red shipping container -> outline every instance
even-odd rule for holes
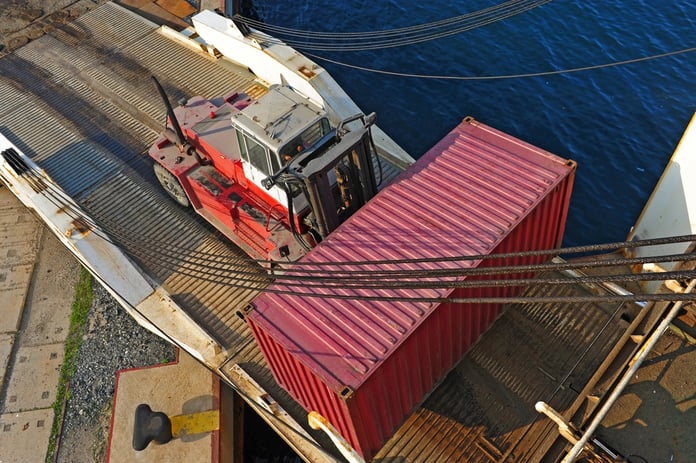
[[[518,295],[520,288],[502,286],[482,288],[432,289],[316,289],[312,291],[347,296],[399,296],[407,300],[395,301],[325,298],[268,292],[255,299],[245,317],[278,382],[308,411],[317,411],[331,422],[361,455],[369,460],[496,319],[501,305],[421,302],[418,298],[450,298]],[[366,271],[444,269],[537,263],[547,260],[537,257],[440,262],[376,264],[367,262],[493,254],[518,251],[556,248],[561,244],[576,167],[575,162],[561,158],[501,132],[468,117],[405,172],[303,258],[303,263],[346,262],[363,264],[301,267],[329,274],[349,269]],[[305,288],[274,283],[270,291],[310,292],[309,281]]]

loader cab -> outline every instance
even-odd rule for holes
[[[266,95],[232,116],[232,124],[235,129],[245,179],[258,187],[286,210],[293,235],[311,235],[311,241],[319,242],[376,193],[374,174],[372,170],[372,148],[370,128],[374,121],[374,115],[357,114],[332,127],[325,112],[290,87],[277,85],[271,87]]]
[[[310,148],[331,132],[331,126],[323,110],[288,87],[275,85],[271,87],[266,95],[233,116],[232,120],[240,150],[240,156],[246,180],[261,188],[264,179],[277,173],[294,158],[305,150]],[[273,200],[286,208],[289,206],[286,191],[279,185],[275,185],[269,189],[264,189]],[[307,206],[306,199],[295,197],[294,208],[298,210]]]

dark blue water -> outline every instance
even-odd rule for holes
[[[549,76],[490,80],[450,80],[392,76],[354,69],[317,59],[365,111],[377,111],[379,125],[415,158],[422,154],[467,115],[559,155],[576,160],[579,165],[564,245],[590,244],[623,240],[638,216],[696,108],[696,51],[622,66]],[[657,1],[557,0],[507,19],[450,37],[412,46],[360,52],[311,52],[331,60],[398,73],[458,76],[484,76],[513,75],[577,68],[649,56],[696,47],[696,2],[668,0]],[[420,24],[460,15],[502,3],[482,0],[452,3],[442,0],[424,2],[385,0],[355,0],[351,2],[321,0],[285,1],[257,0],[255,4],[261,19],[270,24],[315,31],[350,32],[383,30]]]

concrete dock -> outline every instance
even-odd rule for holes
[[[72,255],[12,194],[7,188],[1,187],[0,192],[0,301],[0,365],[2,373],[0,377],[0,462],[35,462],[44,461],[54,417],[53,409],[63,357],[75,287],[79,277],[79,265]]]
[[[0,187],[0,328],[0,463],[43,462],[46,457],[54,415],[54,406],[69,328],[71,309],[80,272],[80,265],[69,251],[5,187]],[[118,372],[107,452],[107,462],[147,462],[184,460],[195,463],[219,462],[219,419],[220,385],[216,376],[180,350],[177,360],[169,364]],[[155,411],[161,411],[173,418],[190,417],[188,427],[179,427],[181,434],[166,445],[150,444],[144,451],[136,452],[132,446],[134,411],[139,403],[148,403]],[[200,415],[206,412],[213,412],[218,421],[211,421],[210,415]],[[206,416],[207,422],[196,421],[195,416]]]
[[[118,372],[106,462],[111,463],[182,461],[193,463],[211,463],[220,461],[219,428],[220,382],[212,373],[180,349],[178,358],[174,363],[147,368],[128,370]],[[171,442],[164,444],[151,443],[143,451],[134,450],[132,444],[136,407],[142,403],[147,403],[153,411],[164,412],[172,421],[172,426],[175,435]],[[185,419],[188,424],[184,428],[180,425]]]

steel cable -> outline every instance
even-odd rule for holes
[[[546,268],[543,263],[519,266],[505,266],[476,268],[438,269],[434,270],[416,269],[377,270],[373,267],[409,264],[453,263],[482,260],[562,255],[605,252],[649,246],[671,244],[696,241],[696,234],[648,239],[528,251],[421,258],[317,262],[277,262],[284,266],[283,276],[287,278],[291,274],[318,273],[316,267],[328,267],[324,270],[332,275],[348,275],[352,277],[359,275],[368,275],[373,278],[383,275],[402,276],[415,274],[425,276],[469,275],[519,272],[533,270],[552,270],[558,263]],[[23,173],[24,178],[28,179],[34,191],[43,193],[51,203],[66,213],[76,221],[83,223],[106,240],[112,242],[112,236],[132,237],[131,230],[112,221],[110,226],[85,216],[78,205],[60,189],[50,182],[46,182],[40,172],[30,170]],[[209,263],[233,264],[242,262],[246,263],[269,264],[270,261],[247,258],[234,258],[232,262],[213,253],[208,253],[192,248],[183,248],[181,252],[172,250],[170,243],[164,244],[161,240],[138,236],[139,241],[146,241],[149,246],[161,246],[169,252],[177,252],[191,259],[192,255]],[[673,260],[689,260],[692,255],[650,256],[645,260],[628,258],[611,260],[609,265],[631,265],[650,262],[669,262]],[[590,263],[569,264],[565,269],[574,268],[588,268],[602,265],[599,260],[596,264]],[[342,267],[371,265],[371,270],[347,270]],[[154,200],[159,204],[171,204],[164,200]],[[312,267],[308,270],[293,268],[303,266]],[[121,228],[121,233],[114,232],[113,228]],[[103,233],[102,228],[112,233]]]
[[[304,271],[293,267],[326,267],[334,275],[339,274],[354,275],[367,274],[371,276],[384,274],[389,275],[412,274],[419,272],[430,272],[435,276],[447,275],[448,269],[426,270],[416,269],[378,270],[373,269],[351,271],[341,267],[350,266],[391,266],[398,264],[454,263],[468,261],[577,254],[607,252],[625,249],[696,241],[696,235],[681,235],[645,240],[637,240],[528,251],[422,258],[378,260],[335,261],[325,262],[318,261],[278,262],[286,267],[283,274],[300,273]],[[95,228],[95,233],[100,233],[103,238],[109,240],[111,235],[120,236],[129,236],[132,232],[127,228],[119,226],[117,222],[111,222],[110,227],[84,216],[80,210],[73,207],[71,199],[61,191],[45,183],[38,176],[40,188],[36,190],[50,190],[53,204],[60,209],[70,213],[73,218]],[[678,258],[679,254],[672,256],[655,256],[643,261],[629,259],[612,261],[611,265],[629,265],[648,262],[669,262],[672,257]],[[194,255],[215,263],[220,256],[190,248],[184,248],[183,254],[187,256]],[[536,264],[531,267],[525,266],[509,266],[499,267],[502,272],[533,269],[542,264]],[[155,245],[161,244],[160,240],[139,236],[139,240]],[[106,229],[121,228],[124,232],[107,234],[100,232],[102,228]],[[242,258],[243,262],[253,262],[267,265],[270,261],[247,258]],[[456,269],[456,273],[475,274],[481,270]],[[580,263],[573,265],[592,267],[592,263]],[[486,267],[486,272],[492,273],[496,267]],[[174,252],[169,244],[162,244],[167,250]],[[303,270],[308,273],[316,273],[317,269]],[[223,260],[219,263],[231,263]],[[167,201],[157,201],[162,204]]]
[[[586,262],[582,261],[562,264],[546,263],[468,268],[403,269],[378,270],[374,268],[367,270],[349,270],[340,267],[351,266],[392,266],[396,264],[451,263],[492,259],[504,259],[526,257],[552,256],[592,252],[614,251],[621,249],[696,241],[696,234],[645,240],[640,240],[529,251],[412,259],[346,261],[330,262],[305,262],[307,266],[328,268],[294,269],[294,263],[285,263],[290,268],[284,268],[281,273],[271,275],[276,280],[289,280],[299,278],[305,281],[311,280],[312,275],[319,275],[318,280],[325,279],[334,281],[341,277],[349,277],[354,280],[356,276],[366,276],[371,280],[396,277],[413,279],[435,277],[479,276],[552,270],[583,269],[595,267],[626,266],[650,262],[657,263],[692,259],[695,254],[679,254],[638,258],[617,258]],[[94,228],[94,232],[115,244],[120,244],[127,248],[129,243],[123,239],[129,240],[131,245],[135,244],[131,230],[111,221],[108,225],[85,217],[81,212],[70,204],[71,200],[61,191],[43,182],[37,182],[41,191],[51,191],[52,203],[64,211],[70,211],[70,216]],[[166,255],[170,256],[180,255],[179,261],[188,264],[217,269],[217,265],[235,265],[241,263],[269,263],[248,258],[237,258],[229,261],[216,254],[204,252],[191,248],[172,249],[170,245],[155,239],[139,236],[137,241],[144,241],[142,247],[152,254],[152,248],[162,248],[162,252],[153,254],[159,256]]]
[[[416,296],[412,293],[405,295],[399,295],[395,289],[388,286],[376,291],[389,291],[392,295],[342,294],[319,292],[311,292],[272,288],[267,288],[270,280],[255,281],[253,285],[246,283],[237,283],[234,278],[221,281],[219,272],[211,273],[191,272],[187,269],[180,267],[169,269],[177,273],[199,279],[242,289],[262,291],[278,294],[317,298],[370,301],[438,303],[476,304],[493,303],[562,303],[614,302],[661,301],[694,300],[693,295],[673,294],[646,294],[619,296],[552,296],[534,297],[526,296],[462,297],[437,297]]]
[[[287,45],[307,51],[326,51],[341,52],[371,50],[409,45],[437,39],[456,34],[508,18],[549,2],[549,0],[533,2],[512,1],[453,18],[420,25],[383,31],[342,33],[315,32],[281,27],[267,24],[247,18],[234,17],[248,25],[280,35],[296,36],[302,38],[313,38],[314,42],[287,40]],[[480,81],[539,77],[574,73],[626,65],[694,52],[696,47],[690,47],[682,49],[646,56],[597,64],[557,70],[486,76],[459,76],[407,73],[377,69],[343,62],[308,52],[304,54],[318,60],[341,66],[363,71],[393,76],[426,79]],[[266,43],[284,43],[274,38],[256,34],[255,38]],[[345,41],[350,39],[356,42],[337,45],[320,45],[320,41]],[[439,27],[451,27],[458,26],[454,29],[442,32],[428,32]],[[405,38],[390,39],[391,36],[404,36],[410,34],[422,34],[425,30],[428,34]],[[464,26],[459,25],[466,20],[480,17],[485,18]],[[489,18],[488,16],[500,11],[505,12]],[[370,41],[365,46],[361,41]]]
[[[524,4],[535,3],[527,0],[513,0],[472,12],[432,22],[399,28],[376,31],[343,32],[329,31],[314,31],[303,29],[291,28],[272,24],[235,14],[234,19],[243,23],[251,27],[299,37],[316,37],[321,39],[344,38],[356,38],[360,39],[364,37],[377,38],[406,34],[415,31],[429,30],[442,26],[457,24],[470,19],[490,14],[502,9],[508,9],[520,3]]]
[[[491,280],[471,279],[463,281],[461,277],[504,275],[545,271],[558,271],[570,269],[585,269],[595,267],[614,267],[618,265],[615,261],[608,262],[602,261],[584,262],[531,264],[533,265],[466,269],[449,269],[445,271],[428,271],[425,277],[413,271],[404,271],[395,275],[372,275],[367,271],[362,279],[351,276],[339,276],[329,273],[320,273],[316,276],[292,276],[240,272],[232,265],[226,267],[212,264],[204,259],[195,262],[186,257],[179,258],[161,250],[154,250],[151,245],[134,246],[131,242],[120,247],[134,257],[158,262],[161,267],[165,262],[168,270],[200,277],[202,274],[213,277],[216,282],[220,276],[231,277],[236,283],[267,284],[274,283],[288,287],[362,289],[414,289],[501,286],[517,286],[536,283],[559,284],[586,283],[600,283],[606,281],[650,281],[687,279],[695,276],[694,271],[679,271],[660,274],[608,274],[596,276],[565,278],[545,278],[495,279]],[[650,261],[672,262],[696,259],[696,253],[691,253],[645,258],[635,258],[619,259],[620,265],[633,265]],[[243,278],[249,274],[254,278]]]
[[[284,43],[292,47],[304,50],[349,52],[392,48],[411,45],[434,40],[457,34],[490,24],[525,12],[550,2],[552,0],[538,0],[534,1],[512,1],[465,15],[431,23],[388,31],[356,33],[321,33],[297,30],[268,25],[262,22],[240,17],[234,18],[254,28],[271,32],[281,37],[291,37],[283,40],[263,35],[251,33],[251,37],[268,44],[277,43]],[[334,45],[330,44],[320,44],[321,41],[345,42]],[[307,38],[312,38],[313,42],[293,39],[292,37]],[[476,18],[475,22],[468,24],[463,22],[472,18]],[[442,31],[437,30],[444,27],[449,28]]]
[[[125,237],[131,239],[130,243],[115,241],[109,235],[121,235],[121,233],[105,233],[96,221],[86,218],[70,198],[34,171],[25,172],[35,191],[42,193],[53,203],[76,219],[92,226],[94,232],[118,246],[132,258],[156,260],[161,268],[183,275],[248,290],[259,290],[310,297],[339,298],[369,300],[425,302],[444,301],[466,303],[462,301],[482,303],[495,299],[499,302],[515,302],[521,299],[500,298],[450,298],[417,296],[412,293],[406,296],[353,294],[348,296],[325,292],[313,293],[284,289],[299,286],[303,288],[324,289],[387,291],[394,293],[401,289],[420,290],[460,287],[477,288],[487,286],[523,286],[529,284],[597,283],[604,281],[646,281],[693,278],[694,273],[689,271],[660,274],[631,274],[609,275],[563,279],[556,278],[521,279],[423,281],[415,269],[388,272],[389,276],[406,276],[406,282],[402,279],[376,280],[373,272],[362,272],[368,277],[362,281],[352,277],[341,280],[332,274],[316,277],[304,275],[293,279],[279,275],[268,275],[255,271],[250,278],[240,277],[238,264],[245,260],[241,259],[225,267],[213,266],[207,258],[198,258],[193,263],[189,256],[176,257],[171,253],[163,250],[172,248],[161,245],[152,246],[156,241],[149,240],[147,246],[135,243],[127,231]],[[501,267],[425,270],[426,278],[441,277],[459,278],[469,275],[481,276],[538,271],[559,270],[559,264],[544,263],[519,266],[505,266]],[[486,257],[508,257],[556,255],[565,248],[544,250],[481,256]],[[685,254],[637,259],[622,259],[623,263],[633,263],[642,259],[670,261],[689,260],[694,254]],[[651,244],[695,240],[694,236],[645,240]],[[635,295],[636,300],[670,300],[671,295]],[[560,264],[569,268],[576,266],[605,266],[601,261]],[[564,249],[604,249],[606,245],[592,245]],[[608,245],[614,248],[620,245],[636,246],[645,242],[622,242]],[[546,298],[535,301],[555,302],[559,300]],[[266,288],[272,283],[277,283],[277,288],[271,289]],[[460,259],[469,260],[473,256],[459,256]],[[582,300],[592,302],[597,300],[586,297]],[[525,298],[531,303],[536,299]]]
[[[393,76],[426,79],[476,81],[511,79],[537,77],[566,74],[607,68],[620,66],[659,59],[667,57],[690,53],[696,51],[696,47],[682,49],[653,55],[605,63],[558,70],[487,76],[466,76],[434,75],[409,73],[405,73],[375,69],[351,64],[309,53],[306,55],[313,58],[341,66],[363,71]]]

